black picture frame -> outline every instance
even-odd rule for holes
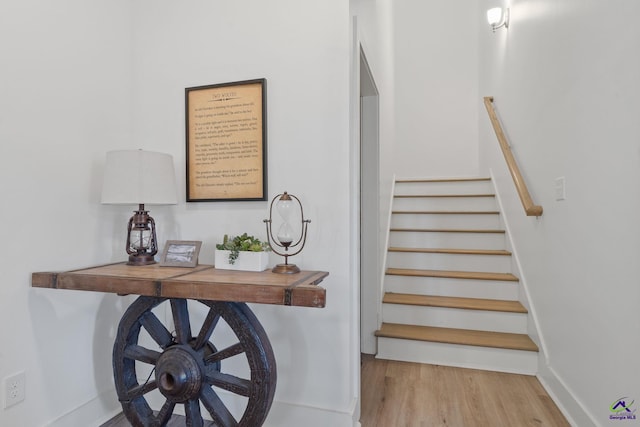
[[[267,125],[266,78],[257,79],[185,88],[186,156],[186,202],[239,201],[267,201]]]

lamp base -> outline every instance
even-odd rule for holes
[[[153,255],[145,254],[133,254],[129,255],[129,260],[126,265],[133,265],[138,266],[155,264],[156,262]]]
[[[271,270],[273,273],[284,274],[292,274],[299,273],[300,269],[294,264],[278,264]]]

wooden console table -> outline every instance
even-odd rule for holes
[[[125,262],[65,272],[41,272],[32,274],[32,287],[104,292],[140,295],[125,312],[119,324],[113,351],[113,367],[116,390],[125,415],[134,427],[166,426],[177,404],[184,404],[187,426],[199,427],[204,425],[200,407],[201,402],[218,427],[257,427],[263,425],[272,403],[276,384],[276,366],[272,348],[264,329],[246,303],[257,303],[321,308],[325,306],[325,289],[317,286],[329,273],[318,271],[303,271],[297,274],[276,274],[269,271],[253,272],[222,270],[204,264],[193,268],[161,267],[157,264],[145,266],[127,266]],[[246,405],[241,414],[227,407],[216,391],[223,390],[244,398]],[[204,307],[206,314],[201,326],[192,331],[189,310],[195,303]],[[248,366],[248,379],[225,369],[225,361],[233,358]],[[152,310],[162,304],[169,304],[172,322],[163,322]],[[164,404],[157,412],[152,409],[148,400],[149,392],[160,391]],[[148,378],[138,378],[144,365],[152,368]],[[218,335],[225,341],[224,347],[216,347]],[[146,331],[146,337],[139,337],[142,330]]]

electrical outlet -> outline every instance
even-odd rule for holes
[[[24,400],[25,398],[25,371],[13,375],[4,379],[5,397],[4,408],[7,408],[16,404]]]

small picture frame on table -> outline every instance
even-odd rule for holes
[[[195,267],[198,263],[198,257],[202,242],[198,241],[168,240],[166,242],[162,252],[160,263],[161,266],[174,267]]]

